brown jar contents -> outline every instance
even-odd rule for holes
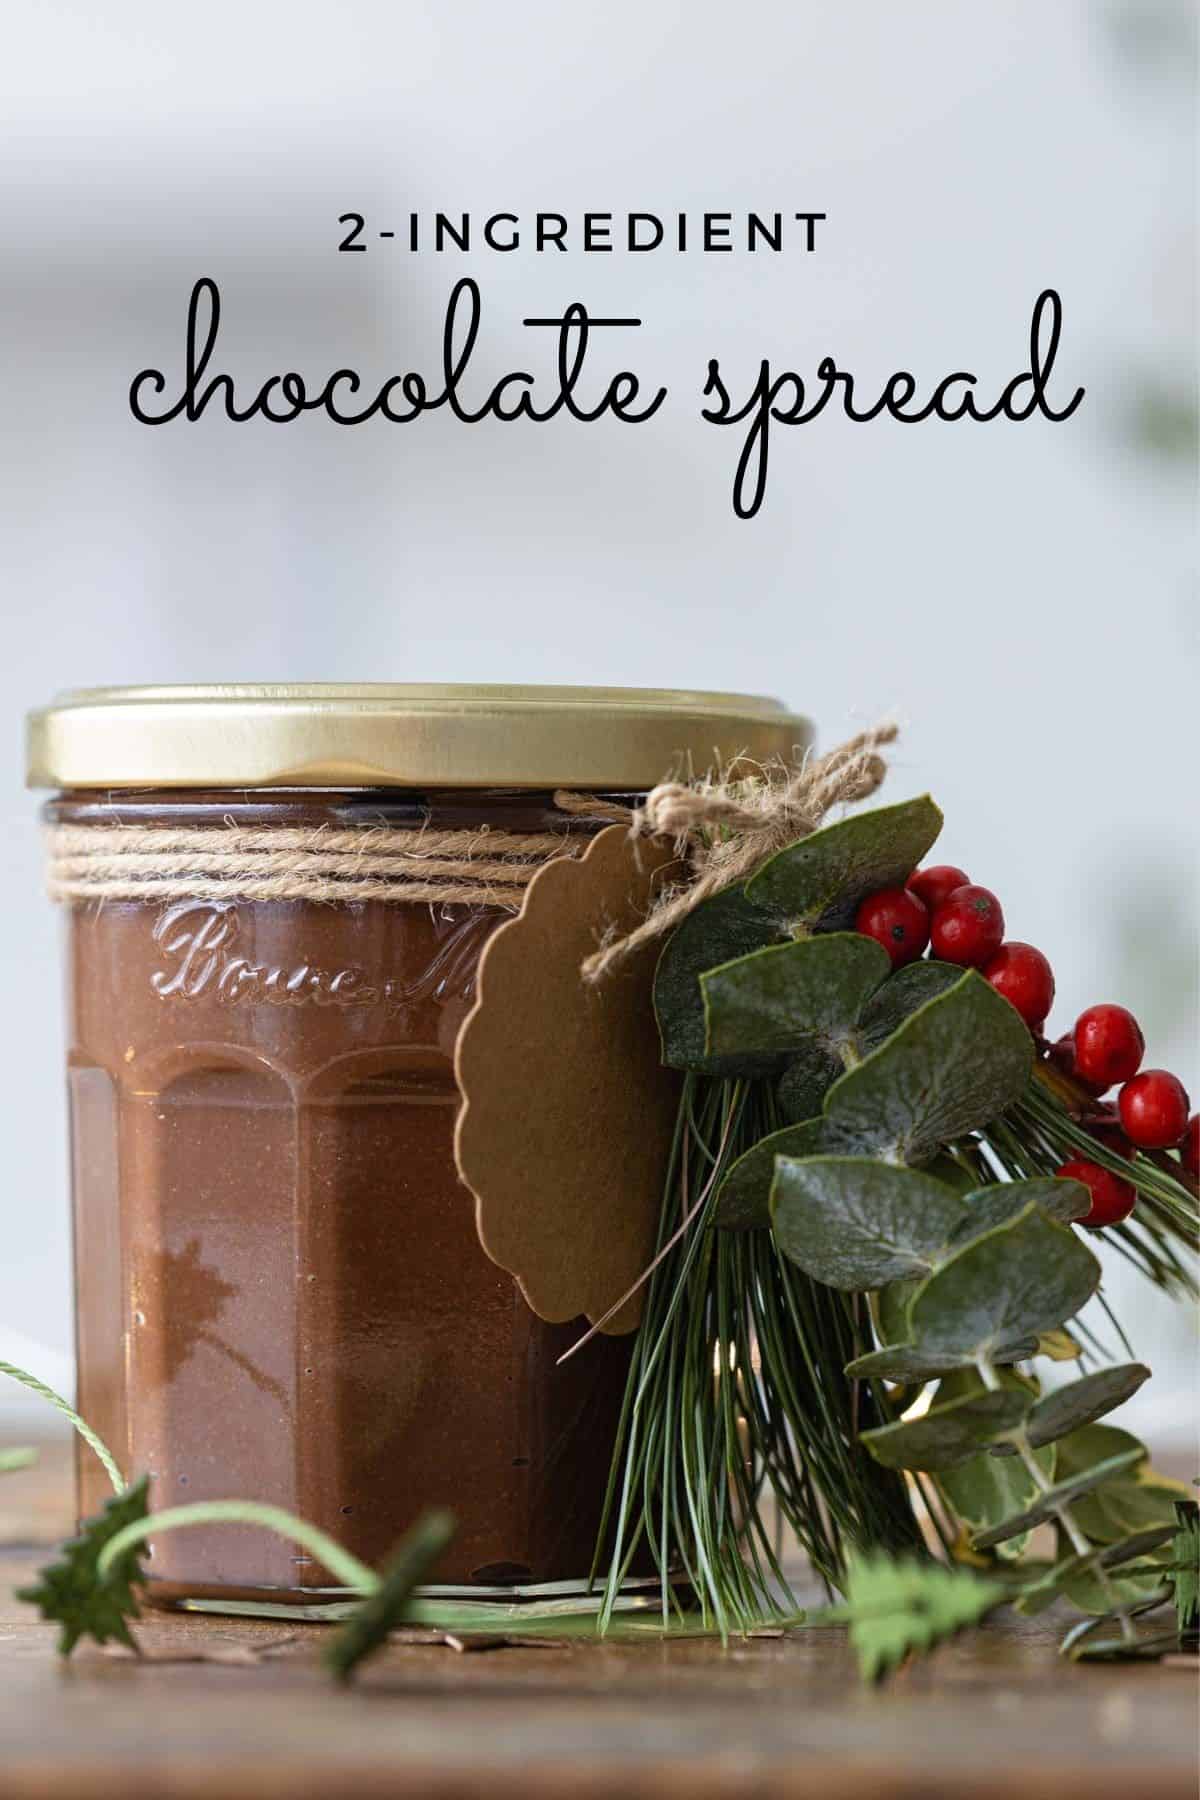
[[[530,1311],[512,1278],[485,1257],[453,1159],[455,1038],[471,1002],[478,954],[504,913],[461,905],[187,899],[165,903],[92,899],[68,905],[69,1052],[80,1408],[130,1474],[150,1473],[153,1507],[234,1497],[278,1504],[317,1524],[368,1563],[378,1564],[426,1505],[449,1505],[460,1529],[435,1578],[453,1584],[537,1583],[585,1578],[590,1569],[632,1340],[598,1335],[561,1369],[556,1360],[587,1324],[548,1325]],[[421,824],[537,832],[564,826],[547,795],[407,794],[392,789],[369,792],[146,793],[113,799],[70,793],[51,802],[46,815],[59,824],[215,825]],[[161,1535],[149,1563],[156,1595],[311,1599],[333,1579],[295,1546],[253,1527],[218,1525]],[[81,1513],[92,1513],[106,1496],[104,1473],[85,1449],[79,1463]]]

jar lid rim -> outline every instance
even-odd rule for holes
[[[702,690],[465,684],[234,683],[90,688],[67,691],[28,718],[27,783],[38,788],[338,787],[541,788],[568,786],[614,791],[639,791],[671,775],[700,773],[736,762],[794,758],[811,742],[811,724],[772,698]]]

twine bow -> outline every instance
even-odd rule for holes
[[[885,722],[860,733],[820,758],[806,758],[797,768],[781,762],[761,766],[753,776],[730,780],[727,774],[695,784],[668,782],[653,788],[642,806],[629,810],[563,791],[554,796],[559,810],[629,822],[631,836],[671,838],[689,870],[687,878],[662,891],[644,922],[629,934],[604,944],[581,965],[586,981],[597,982],[645,944],[666,934],[707,898],[747,879],[781,848],[817,830],[832,807],[865,799],[879,789],[888,769],[880,750],[898,737],[897,725]]]

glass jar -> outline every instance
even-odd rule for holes
[[[94,691],[66,697],[31,721],[30,783],[58,788],[45,813],[71,852],[87,847],[91,884],[74,891],[72,861],[59,861],[67,929],[68,1035],[79,1407],[129,1473],[150,1473],[153,1506],[236,1497],[278,1504],[316,1523],[365,1561],[377,1565],[426,1505],[450,1504],[460,1527],[435,1579],[472,1590],[583,1582],[591,1565],[632,1340],[599,1334],[560,1368],[587,1321],[551,1325],[531,1312],[513,1278],[486,1257],[453,1159],[455,1038],[472,1003],[478,955],[515,902],[453,898],[338,897],[339,863],[319,898],[294,897],[284,877],[228,879],[193,843],[281,845],[341,842],[318,833],[499,832],[533,842],[597,829],[554,805],[556,786],[631,799],[685,758],[791,754],[805,728],[773,704],[734,697],[583,690],[228,688]],[[161,1600],[311,1601],[335,1597],[333,1579],[295,1546],[247,1526],[216,1525],[163,1536],[152,1548],[151,1592]],[[90,847],[133,827],[148,853],[111,871]],[[81,1515],[103,1502],[105,1476],[85,1449],[78,1463]]]

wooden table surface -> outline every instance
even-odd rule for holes
[[[531,1796],[535,1800],[633,1800],[639,1796],[734,1800],[803,1795],[826,1800],[1038,1800],[1184,1800],[1196,1796],[1196,1666],[1069,1667],[1056,1659],[1057,1620],[1003,1620],[947,1646],[879,1691],[863,1691],[841,1634],[829,1630],[721,1647],[708,1642],[497,1649],[465,1654],[440,1646],[391,1645],[348,1691],[333,1687],[315,1659],[324,1627],[149,1614],[138,1630],[150,1662],[82,1647],[67,1664],[55,1657],[54,1632],[11,1596],[69,1527],[69,1480],[63,1447],[51,1446],[36,1469],[4,1477],[0,1487],[0,1797],[4,1800],[398,1800]],[[197,1651],[227,1656],[224,1662],[177,1660]]]

